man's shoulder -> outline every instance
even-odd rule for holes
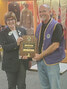
[[[57,23],[57,25],[55,26],[59,27],[63,27],[61,23]]]
[[[41,27],[42,25],[42,23],[40,23],[40,25],[39,23],[37,27]]]
[[[42,23],[38,24],[38,25],[36,29],[36,31],[37,33],[40,29],[42,25]]]
[[[63,27],[61,23],[57,23],[55,31],[56,30],[62,30],[63,32]]]

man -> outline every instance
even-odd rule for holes
[[[50,7],[47,5],[44,4],[40,6],[39,9],[39,13],[41,20],[42,18],[42,23],[39,24],[36,31],[36,37],[38,40],[38,44],[39,54],[35,54],[35,58],[34,56],[33,60],[37,61],[38,70],[41,83],[42,87],[42,89],[61,89],[60,86],[60,75],[59,70],[60,72],[59,66],[59,62],[62,61],[65,56],[64,47],[64,43],[63,30],[61,24],[54,20],[55,19],[50,18]]]

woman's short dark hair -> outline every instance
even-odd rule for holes
[[[7,20],[12,17],[12,18],[16,20],[14,21],[17,21],[16,15],[11,11],[7,12],[5,15],[5,19],[4,17],[5,21],[5,24],[7,24]]]

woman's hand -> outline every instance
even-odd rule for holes
[[[17,43],[18,47],[23,40],[22,36],[21,38],[20,36],[17,40]]]
[[[26,56],[24,56],[21,58],[27,60],[29,58]]]

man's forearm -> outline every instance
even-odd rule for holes
[[[49,46],[46,50],[41,53],[42,58],[43,57],[48,55],[52,53],[58,48],[59,48],[59,42],[54,42],[53,44]]]

